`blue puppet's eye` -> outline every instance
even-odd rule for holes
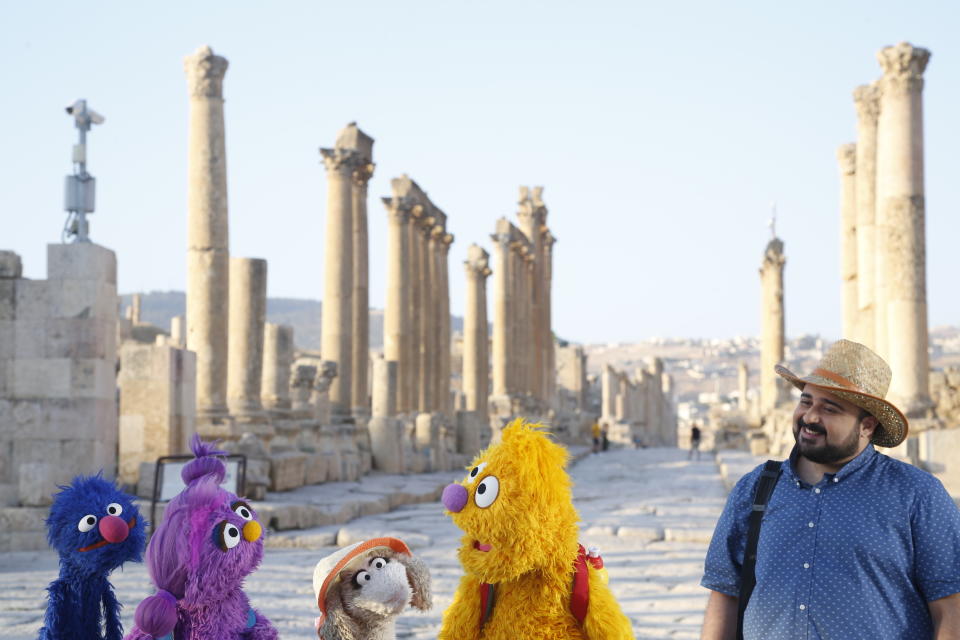
[[[93,529],[97,522],[97,517],[91,514],[89,514],[80,519],[78,526],[78,530],[81,532],[87,532]]]
[[[117,503],[112,503],[107,506],[107,514],[114,516],[118,516],[122,514],[123,510],[121,505]]]
[[[239,544],[241,537],[241,530],[236,526],[224,520],[216,526],[213,531],[213,539],[215,544],[223,551],[227,551],[235,547]]]

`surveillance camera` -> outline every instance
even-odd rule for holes
[[[73,115],[75,111],[80,112],[84,111],[84,106],[85,100],[79,99],[73,103],[65,108],[67,114]]]

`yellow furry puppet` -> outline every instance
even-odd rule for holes
[[[457,555],[465,571],[452,602],[444,614],[439,640],[625,640],[634,638],[629,619],[623,613],[598,571],[585,560],[578,542],[577,513],[572,504],[571,481],[564,469],[568,459],[567,450],[552,441],[544,427],[517,420],[504,428],[502,441],[479,454],[463,482],[449,485],[443,492],[443,501],[455,524],[465,532]]]

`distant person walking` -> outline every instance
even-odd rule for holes
[[[609,425],[604,424],[601,431],[602,445],[602,451],[607,451],[609,447],[609,441],[608,437]]]
[[[690,448],[688,456],[688,460],[692,460],[695,451],[697,461],[700,461],[700,455],[701,431],[695,422],[691,427]]]
[[[599,453],[601,445],[601,439],[602,431],[598,420],[594,420],[591,428],[592,434],[593,447],[592,452],[595,453]]]

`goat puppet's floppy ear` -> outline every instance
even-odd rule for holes
[[[405,565],[408,580],[413,592],[410,605],[421,610],[429,610],[432,606],[431,578],[428,568],[420,558],[406,554],[397,554],[396,559]]]
[[[318,638],[335,637],[344,640],[365,640],[365,633],[345,609],[341,599],[341,584],[335,584],[328,589],[325,600],[326,608],[326,615],[323,619],[321,627],[317,629]],[[335,633],[327,636],[320,634],[323,625],[334,628]]]

